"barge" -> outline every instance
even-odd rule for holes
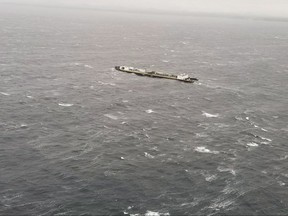
[[[151,71],[145,69],[141,69],[132,67],[122,66],[115,66],[115,69],[119,71],[130,73],[134,73],[134,74],[142,76],[146,76],[156,78],[162,78],[176,80],[189,83],[193,83],[194,82],[199,80],[196,78],[189,77],[188,75],[184,74],[176,75],[164,73],[163,72]]]

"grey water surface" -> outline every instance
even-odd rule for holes
[[[231,18],[124,13],[91,10],[2,5],[0,9],[0,209],[0,215],[199,215],[288,215],[288,149],[287,145],[288,119],[288,22]],[[114,65],[124,65],[176,73],[186,73],[200,80],[194,85],[171,80],[147,78],[115,71]]]

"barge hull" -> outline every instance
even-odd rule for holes
[[[146,76],[154,78],[160,78],[167,79],[176,80],[189,83],[193,83],[194,82],[199,80],[196,78],[187,77],[186,79],[180,79],[179,76],[168,74],[166,74],[154,71],[147,71],[143,69],[131,68],[132,67],[119,66],[115,66],[115,69],[119,71],[129,73],[133,73],[137,75],[144,76]]]

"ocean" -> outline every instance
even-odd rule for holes
[[[2,4],[0,10],[0,215],[119,215],[136,216],[201,215],[288,215],[288,145],[288,109],[288,22],[273,20],[249,19],[179,15],[117,12],[70,8],[60,8]],[[117,65],[122,65],[145,68],[177,74],[185,73],[192,77],[196,77],[200,80],[193,84],[163,79],[156,79],[119,72],[113,68]]]

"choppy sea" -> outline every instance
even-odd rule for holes
[[[288,210],[288,84],[288,22],[212,17],[125,13],[80,9],[1,5],[0,30],[0,215],[126,215],[130,216],[207,215],[288,215]],[[115,71],[114,65],[125,65],[179,74],[185,73],[200,80],[194,85],[171,80],[147,78]]]

